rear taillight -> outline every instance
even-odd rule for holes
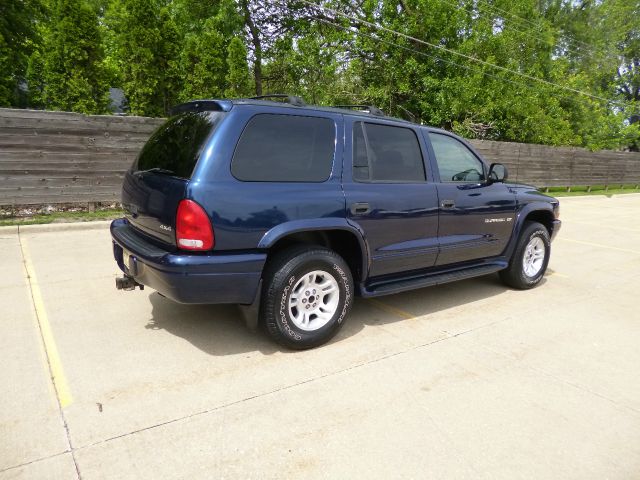
[[[202,207],[192,200],[182,200],[178,206],[176,217],[176,241],[179,248],[187,250],[209,250],[213,248],[214,244],[214,236],[212,226],[208,216]]]

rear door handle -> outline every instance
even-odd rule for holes
[[[356,203],[353,203],[350,208],[351,213],[354,215],[364,215],[370,212],[371,210],[369,203],[365,202],[360,202]]]
[[[455,202],[452,200],[442,200],[441,205],[442,208],[452,208],[455,206]]]

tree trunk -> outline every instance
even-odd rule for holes
[[[261,65],[262,57],[261,50],[256,46],[255,61],[254,67],[253,69],[256,95],[259,96],[263,94],[262,89],[262,70]]]
[[[248,28],[250,33],[252,42],[254,49],[254,66],[253,70],[255,85],[255,91],[257,96],[262,95],[262,52],[261,41],[258,29],[253,21],[247,0],[242,2],[242,6],[244,13],[245,24]]]

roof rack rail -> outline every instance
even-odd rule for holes
[[[368,111],[371,115],[380,116],[385,116],[384,112],[380,109],[374,106],[370,105],[335,105],[332,107],[337,108],[343,108],[360,109]]]
[[[301,97],[285,94],[265,94],[267,95],[262,95],[251,97],[249,98],[256,100],[271,98],[282,98],[287,99],[286,103],[296,106],[302,107],[307,105],[305,101]]]

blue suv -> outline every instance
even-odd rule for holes
[[[559,202],[529,186],[506,183],[507,172],[503,164],[488,164],[467,142],[449,132],[388,117],[375,107],[359,106],[326,107],[308,106],[298,97],[282,96],[274,101],[262,98],[194,101],[176,107],[171,117],[152,135],[125,176],[121,200],[127,215],[111,224],[115,260],[125,275],[115,280],[117,288],[129,290],[147,285],[175,302],[195,304],[239,303],[251,327],[262,324],[273,339],[289,348],[306,349],[327,342],[343,325],[356,296],[373,297],[499,272],[506,285],[523,290],[539,284],[549,261],[550,243],[560,228]]]

